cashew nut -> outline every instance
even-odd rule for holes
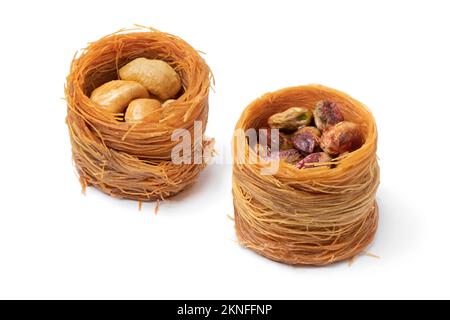
[[[162,105],[162,108],[164,108],[168,106],[177,100],[173,99],[168,99],[170,100],[166,100]]]
[[[161,104],[158,100],[154,99],[136,99],[130,103],[125,114],[125,121],[130,123],[143,122],[141,121],[152,122],[156,122],[160,121],[162,109],[161,108]]]
[[[131,101],[138,98],[148,98],[149,95],[146,89],[139,83],[131,81],[114,80],[106,83],[94,90],[91,95],[91,100],[99,105],[104,110],[114,113],[122,113]]]
[[[181,79],[175,70],[167,63],[161,60],[154,60],[143,58],[137,58],[126,65],[119,70],[119,74],[122,80],[136,81],[143,85],[149,92],[155,95],[163,101],[172,98],[177,94],[181,87]]]

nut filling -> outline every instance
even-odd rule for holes
[[[271,129],[276,129],[280,130],[279,137],[279,152],[272,153],[272,158],[278,158],[288,164],[293,165],[300,169],[305,169],[319,167],[333,168],[332,160],[336,157],[345,155],[358,149],[364,144],[364,137],[361,129],[359,125],[353,122],[345,121],[341,108],[336,102],[323,100],[317,102],[313,111],[300,107],[293,107],[279,113],[272,115],[268,120],[269,128],[263,128],[268,135]],[[274,141],[270,141],[266,146],[269,153]],[[263,140],[259,142],[263,145]]]
[[[175,101],[175,97],[182,87],[180,77],[174,69],[167,63],[161,60],[154,60],[143,58],[137,58],[124,66],[119,70],[120,80],[113,80],[102,85],[93,91],[90,98],[100,108],[106,112],[117,114],[120,113],[124,114],[124,121],[130,123],[138,123],[142,122],[151,123],[158,123],[161,119],[162,109]]]

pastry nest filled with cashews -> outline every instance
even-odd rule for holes
[[[232,186],[237,237],[240,244],[270,259],[292,265],[326,265],[339,261],[350,259],[364,252],[374,238],[378,224],[378,209],[376,201],[376,193],[379,183],[379,167],[377,161],[377,130],[374,117],[366,106],[344,93],[319,85],[310,85],[288,88],[266,94],[253,102],[244,110],[236,126],[236,130],[246,131],[253,129],[264,132],[270,127],[288,131],[280,132],[279,152],[261,146],[258,140],[255,147],[246,139],[244,153],[234,149],[233,180]],[[309,160],[305,167],[305,160],[318,154],[317,159]],[[239,144],[235,134],[235,148]],[[291,140],[282,140],[290,134]]]
[[[137,27],[119,31],[94,42],[77,54],[72,63],[65,89],[67,104],[67,121],[72,147],[73,160],[83,188],[93,186],[114,197],[143,201],[162,200],[175,195],[193,185],[208,161],[202,157],[202,161],[175,163],[172,158],[172,150],[180,142],[172,137],[175,130],[183,130],[192,136],[200,130],[200,136],[193,140],[189,150],[211,150],[214,140],[204,137],[208,116],[208,98],[212,77],[209,67],[196,50],[179,37],[150,28]]]

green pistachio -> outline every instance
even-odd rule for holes
[[[324,131],[322,136],[320,145],[323,150],[329,154],[335,156],[347,152],[351,152],[359,148],[363,145],[364,141],[363,135],[361,130],[359,126],[352,122],[345,121],[337,124]]]
[[[340,107],[337,103],[325,100],[320,100],[316,105],[314,112],[314,117],[315,123],[318,129],[323,130],[330,126],[332,126],[344,120]]]
[[[312,112],[309,109],[297,107],[293,107],[286,110],[286,111],[272,115],[268,120],[268,123],[271,128],[287,131],[294,131],[303,126],[307,126],[311,123],[313,116]]]
[[[332,166],[329,164],[332,160],[332,158],[327,153],[323,152],[317,152],[319,153],[314,153],[307,156],[299,162],[297,163],[296,167],[300,169],[306,168],[304,169],[319,167],[326,167],[330,168]],[[328,164],[319,165],[316,163],[328,163]]]
[[[307,155],[312,153],[321,151],[320,148],[320,141],[321,131],[314,127],[309,126],[298,129],[293,135],[291,139],[292,143],[297,150],[299,150],[302,155]]]
[[[294,149],[290,149],[286,150],[283,150],[278,153],[279,158],[285,162],[294,165],[298,163],[298,162],[302,160],[302,157],[298,150]]]
[[[290,136],[281,132],[279,134],[279,150],[288,150],[293,148],[294,147]]]

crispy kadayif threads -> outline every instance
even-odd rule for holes
[[[176,129],[187,129],[193,134],[195,121],[201,121],[205,131],[208,114],[208,98],[211,74],[210,69],[194,48],[178,37],[152,29],[139,28],[131,30],[123,30],[92,43],[73,60],[65,91],[68,107],[67,122],[71,139],[73,159],[82,183],[94,186],[111,196],[144,201],[163,199],[174,195],[193,185],[206,164],[173,164],[171,160],[171,150],[179,142],[171,140],[171,134]],[[119,69],[137,58],[164,60],[180,75],[181,89],[176,99],[163,108],[158,122],[128,122],[118,121],[116,116],[97,107],[89,97],[95,89],[108,82],[119,78]],[[212,141],[201,142],[204,148],[211,147]],[[194,144],[192,148],[200,147]]]
[[[293,265],[325,265],[354,257],[363,251],[372,241],[376,233],[378,222],[378,210],[375,199],[377,189],[379,182],[379,170],[376,157],[377,133],[374,117],[364,105],[341,92],[322,86],[312,85],[284,89],[276,92],[267,94],[250,104],[243,113],[236,127],[238,129],[258,128],[267,126],[267,119],[273,114],[285,111],[294,104],[313,110],[318,100],[334,101],[341,106],[343,115],[346,120],[360,125],[365,142],[359,149],[332,160],[334,164],[332,170],[325,166],[301,170],[290,164],[283,161],[279,162],[279,171],[272,175],[261,175],[262,170],[269,164],[263,162],[252,164],[249,160],[255,151],[251,148],[246,149],[245,164],[235,163],[233,167],[233,196],[237,237],[241,244],[270,259]]]

